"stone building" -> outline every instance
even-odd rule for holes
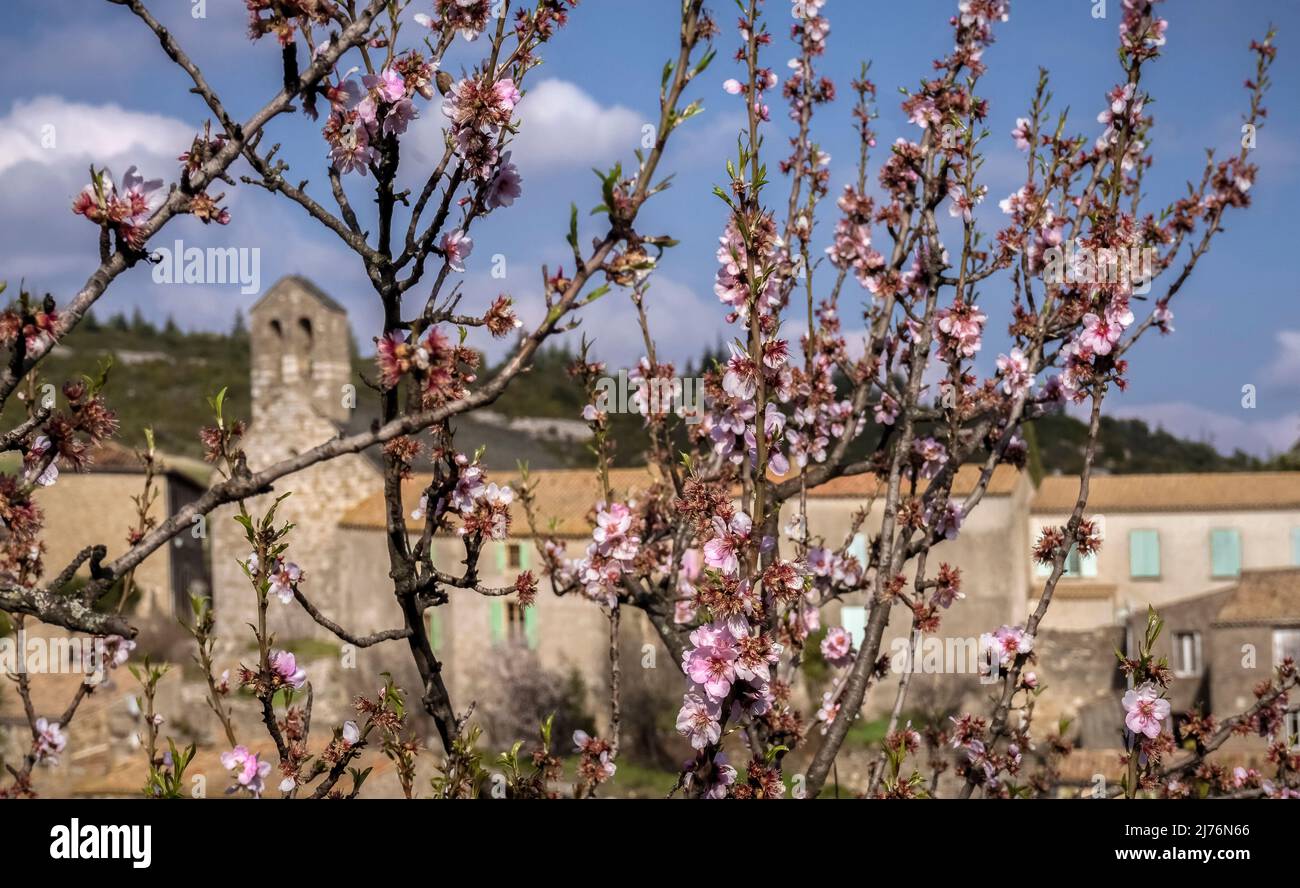
[[[1004,465],[996,468],[980,503],[964,521],[957,539],[942,541],[932,548],[929,563],[931,576],[942,562],[961,568],[963,599],[944,612],[940,633],[923,639],[919,648],[911,646],[911,624],[905,609],[894,609],[882,640],[881,653],[890,653],[896,677],[909,668],[908,651],[916,662],[908,696],[918,708],[941,710],[972,702],[983,694],[978,677],[979,637],[1002,625],[1024,623],[1030,580],[1022,565],[1029,543],[1024,518],[1034,491],[1029,475]],[[869,506],[862,529],[878,529],[883,513],[884,483],[871,474],[837,478],[809,491],[808,520],[811,533],[826,538],[827,545],[838,546],[848,539],[856,511]],[[823,625],[843,625],[859,644],[868,618],[866,593],[858,593],[823,609]],[[960,502],[972,492],[979,475],[979,466],[962,466],[953,481],[951,496]],[[868,696],[869,713],[886,712],[892,707],[895,676],[882,682],[887,689]],[[865,564],[868,540],[861,530],[850,540],[850,551]],[[916,564],[910,562],[904,573],[911,581]],[[792,514],[798,503],[788,502],[785,510]],[[930,671],[938,665],[942,672]]]
[[[373,401],[352,369],[353,348],[346,312],[338,303],[304,278],[290,276],[277,282],[249,311],[252,405],[227,404],[231,417],[252,416],[242,443],[253,472],[337,437],[367,430],[375,420]],[[277,521],[293,523],[289,556],[307,572],[302,588],[323,615],[360,633],[402,625],[388,576],[387,550],[382,531],[369,537],[372,544],[360,553],[350,544],[345,516],[383,487],[381,447],[375,446],[364,452],[324,461],[276,482],[273,491],[245,502],[250,514],[263,515],[277,496],[290,494],[277,509]],[[250,554],[243,528],[233,520],[238,507],[231,503],[210,515],[211,557],[218,635],[239,654],[248,647],[250,622],[255,621],[255,597],[239,563]],[[455,423],[470,449],[486,443],[485,464],[490,468],[514,467],[518,458],[545,469],[561,462],[556,447],[579,448],[577,444],[538,439],[511,429],[508,423],[462,418]],[[344,676],[369,689],[379,671],[390,670],[410,688],[419,686],[405,645],[388,644],[358,652]],[[296,605],[282,608],[277,602],[269,614],[270,627],[282,648],[310,640],[314,649],[343,644]],[[349,686],[335,689],[343,700],[355,690]]]
[[[1210,669],[1209,703],[1218,712],[1238,712],[1254,702],[1253,690],[1259,682],[1269,679],[1275,667],[1287,657],[1300,664],[1300,569],[1244,571],[1239,582],[1225,593],[1223,603],[1216,613],[1210,627],[1209,650],[1203,661]],[[1296,745],[1300,746],[1300,700],[1291,699],[1285,727]],[[1186,637],[1172,634],[1176,646],[1186,652],[1188,645]]]
[[[1235,583],[1242,570],[1300,564],[1300,472],[1263,472],[1096,476],[1091,479],[1087,514],[1099,522],[1105,539],[1098,555],[1083,557],[1072,553],[1050,609],[1051,626],[1060,629],[1087,629],[1124,623],[1130,614],[1144,614],[1149,604],[1157,608]],[[1030,518],[1030,536],[1036,539],[1042,527],[1065,524],[1080,489],[1077,477],[1054,476],[1043,478],[1033,499]],[[1034,570],[1038,589],[1047,570],[1040,567]]]
[[[63,471],[54,485],[37,489],[33,497],[45,515],[45,579],[52,579],[89,543],[104,543],[109,561],[128,550],[127,534],[138,522],[137,507],[132,498],[143,494],[146,473],[133,450],[107,441],[92,452],[86,473]],[[146,558],[136,570],[134,578],[140,593],[132,608],[139,620],[168,623],[189,614],[191,594],[209,594],[210,584],[202,536],[184,532]],[[153,481],[158,495],[147,514],[157,522],[165,520],[202,494],[199,480],[208,468],[191,459],[165,456],[162,470]],[[78,576],[89,577],[89,567],[83,564]]]
[[[1275,667],[1287,656],[1300,663],[1300,566],[1242,571],[1236,582],[1226,588],[1187,599],[1159,610],[1166,625],[1153,653],[1167,658],[1176,678],[1170,696],[1175,721],[1191,711],[1226,713],[1240,712],[1255,702],[1254,687],[1271,678]],[[1300,738],[1300,700],[1292,700],[1288,727],[1290,735]],[[1145,614],[1135,614],[1128,627],[1130,651],[1145,622]]]
[[[145,473],[133,450],[107,441],[92,451],[86,472],[62,471],[54,485],[37,489],[33,496],[45,516],[43,581],[50,582],[88,544],[104,544],[109,561],[128,549],[127,535],[138,523],[137,505],[131,499],[144,493]],[[176,621],[190,617],[190,595],[208,595],[211,587],[203,536],[184,532],[146,557],[132,575],[138,594],[130,600],[133,624],[139,628],[141,650],[180,662],[189,660],[193,647],[177,644],[182,632]],[[113,673],[79,709],[65,759],[75,766],[94,758],[98,765],[128,748],[126,741],[134,730],[122,695],[138,693],[138,686],[125,669]],[[53,719],[65,710],[85,677],[80,657],[53,662],[81,648],[71,645],[89,640],[86,636],[27,618],[23,637],[6,637],[3,641],[15,645],[46,644],[46,670],[29,687],[35,712]],[[154,480],[155,496],[147,514],[159,524],[201,495],[208,466],[197,461],[167,456]],[[0,757],[11,762],[26,752],[31,738],[23,703],[7,679],[0,691]],[[0,614],[0,635],[10,628],[4,614]],[[83,564],[77,578],[89,580],[89,567]],[[135,775],[138,787],[140,774],[138,761]]]
[[[453,698],[470,699],[481,690],[484,663],[513,645],[532,651],[539,665],[557,676],[579,673],[590,692],[589,701],[598,720],[608,673],[608,623],[602,609],[578,594],[556,598],[543,582],[535,606],[521,610],[512,599],[456,593],[449,604],[429,610],[429,633],[445,666]],[[958,538],[935,546],[934,558],[962,566],[968,598],[945,617],[944,634],[961,644],[946,644],[945,656],[957,673],[917,674],[912,685],[916,698],[936,707],[954,706],[978,692],[978,637],[1003,623],[1024,621],[1028,577],[1016,552],[1027,547],[1025,515],[1033,488],[1027,476],[1005,467],[996,471],[980,508],[966,521]],[[577,558],[591,539],[591,506],[601,497],[598,479],[591,469],[532,471],[537,520]],[[345,567],[342,583],[350,589],[383,588],[388,581],[384,536],[386,506],[380,490],[343,516],[339,536]],[[865,560],[867,540],[861,532],[851,537],[853,514],[872,498],[877,481],[869,476],[841,478],[809,491],[809,526],[835,547],[848,542],[852,552]],[[521,506],[512,507],[512,536],[504,542],[486,542],[478,566],[480,582],[487,586],[510,586],[521,570],[536,569],[538,556]],[[649,644],[655,668],[673,677],[676,667],[643,613],[629,607],[623,619],[621,646],[640,659]],[[399,616],[390,598],[356,596],[343,607],[360,633],[393,625]],[[860,642],[866,623],[865,595],[860,593],[823,610],[823,623],[844,625]],[[655,481],[647,469],[615,469],[610,474],[610,485],[619,498],[633,498]],[[434,540],[433,558],[449,573],[459,573],[465,556],[462,541],[445,535]],[[905,652],[911,628],[899,615],[887,630],[883,651]],[[417,475],[403,485],[404,508],[409,515],[430,478]],[[978,471],[973,467],[961,470],[954,483],[954,497],[971,491]],[[492,475],[498,483],[520,484],[517,472]],[[871,700],[874,710],[887,709],[892,702],[878,695]],[[881,506],[877,500],[872,517],[878,520]]]
[[[345,309],[311,283],[297,276],[279,280],[249,311],[252,405],[230,404],[227,409],[232,416],[252,416],[242,443],[253,472],[338,436],[351,419],[356,380],[352,375],[350,330]],[[328,614],[337,611],[341,587],[331,579],[341,571],[336,529],[344,512],[381,485],[381,474],[369,457],[357,453],[315,465],[280,481],[273,492],[247,501],[247,509],[257,516],[267,511],[276,496],[290,494],[277,511],[278,520],[296,525],[291,542],[295,560],[309,569],[307,584],[315,604]],[[233,519],[238,509],[233,503],[214,512],[210,518],[215,607],[220,635],[243,637],[253,610],[253,593],[238,563],[250,554],[242,528]],[[316,625],[297,607],[276,614],[281,640],[318,636]]]
[[[1126,626],[1154,605],[1169,617],[1167,644],[1186,645],[1180,621],[1205,627],[1197,651],[1209,674],[1181,676],[1174,691],[1180,712],[1209,691],[1216,708],[1233,708],[1244,685],[1215,689],[1231,672],[1218,666],[1236,632],[1250,633],[1262,652],[1300,617],[1294,597],[1278,596],[1262,616],[1223,616],[1233,589],[1246,596],[1255,571],[1300,564],[1300,473],[1098,476],[1092,480],[1089,513],[1103,524],[1105,543],[1096,557],[1072,555],[1036,643],[1040,676],[1049,690],[1037,704],[1044,719],[1071,716],[1085,746],[1115,745],[1116,708],[1123,690],[1113,652],[1126,646]],[[946,612],[938,637],[944,648],[936,671],[923,649],[911,699],[919,711],[982,706],[986,693],[966,653],[981,636],[1005,624],[1022,625],[1041,594],[1044,571],[1029,556],[1041,528],[1065,522],[1079,490],[1076,478],[1048,477],[1036,485],[1029,475],[1001,466],[957,539],[936,546],[932,559],[961,567],[966,598]],[[244,442],[253,469],[370,424],[372,417],[350,406],[352,350],[344,311],[305,280],[289,278],[277,283],[252,310],[253,420]],[[292,491],[279,516],[296,524],[290,556],[308,573],[304,590],[323,613],[361,635],[401,625],[388,574],[382,479],[373,451],[323,463],[277,483],[275,495]],[[532,673],[580,676],[595,716],[601,717],[608,671],[608,623],[600,607],[575,596],[555,597],[544,582],[535,607],[521,610],[511,597],[486,597],[456,589],[449,604],[430,609],[428,629],[459,709],[505,686],[496,670],[509,663]],[[581,444],[512,434],[508,425],[467,416],[455,421],[462,450],[487,443],[485,463],[497,483],[517,483],[516,459],[527,459],[538,487],[539,517],[577,555],[590,539],[590,508],[600,497],[593,471],[558,469]],[[247,556],[247,545],[229,507],[211,519],[213,582],[218,620],[226,637],[246,635],[254,599],[237,561]],[[809,492],[810,529],[836,546],[847,540],[855,511],[870,509],[866,529],[878,525],[878,479],[863,475],[835,480]],[[640,612],[628,611],[620,643],[634,668],[624,668],[625,683],[645,679],[680,695],[680,675]],[[538,567],[534,541],[517,502],[509,540],[486,543],[479,563],[480,581],[488,586],[510,586],[520,571]],[[353,675],[367,688],[378,668],[392,669],[400,681],[415,682],[405,645],[389,644],[362,652]],[[298,607],[275,608],[272,627],[285,645],[300,640],[339,644]],[[823,625],[843,625],[859,640],[866,622],[866,602],[851,597],[824,610]],[[459,538],[435,538],[432,557],[449,573],[457,573],[465,556]],[[896,656],[908,649],[907,611],[893,613],[882,651]],[[654,481],[645,469],[616,471],[610,481],[620,495],[634,494]],[[889,709],[896,683],[892,676],[879,683],[868,699],[868,717]],[[427,480],[420,465],[403,488],[404,509],[410,515]],[[976,473],[968,467],[954,481],[955,498],[971,491]],[[1282,572],[1269,582],[1297,590],[1295,572]],[[861,557],[868,547],[861,533],[849,545]],[[248,504],[255,513],[270,505],[266,496]],[[671,723],[656,729],[671,736]]]

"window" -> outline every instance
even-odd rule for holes
[[[502,573],[509,571],[518,571],[529,567],[529,557],[526,545],[521,542],[506,542],[497,544],[495,552],[497,570]]]
[[[1096,553],[1085,555],[1081,554],[1076,546],[1072,546],[1065,562],[1064,576],[1071,577],[1095,577],[1097,573],[1097,557]]]
[[[1174,633],[1174,654],[1175,674],[1179,676],[1193,676],[1200,675],[1202,671],[1202,641],[1200,632],[1187,631]]]
[[[1286,629],[1275,629],[1273,633],[1273,665],[1280,665],[1284,658],[1289,657],[1300,664],[1300,629],[1288,628]]]
[[[842,627],[850,634],[855,647],[860,647],[865,637],[866,613],[866,608],[862,606],[854,606],[846,605],[841,607],[840,620]]]
[[[1239,576],[1241,568],[1241,543],[1239,529],[1213,529],[1211,533],[1211,544],[1212,578],[1226,578]]]
[[[1283,742],[1289,743],[1292,749],[1300,749],[1300,710],[1293,710],[1285,714],[1283,722],[1287,736]]]
[[[1064,562],[1062,577],[1097,577],[1097,557],[1096,552],[1085,556],[1078,551],[1077,546],[1072,546]],[[1051,563],[1044,564],[1035,562],[1035,577],[1048,577],[1051,572]]]
[[[506,602],[506,637],[511,643],[520,644],[526,640],[526,622],[525,609],[516,602],[512,600]]]
[[[1081,561],[1077,546],[1072,545],[1070,550],[1066,557],[1064,564],[1064,576],[1079,576],[1081,569]]]
[[[1160,552],[1158,531],[1143,529],[1129,531],[1130,562],[1130,578],[1158,578],[1160,574]]]
[[[311,320],[306,317],[301,317],[298,323],[302,344],[300,348],[303,354],[303,366],[302,371],[305,378],[313,378],[313,328]]]
[[[535,650],[539,640],[536,606],[522,607],[517,602],[494,598],[490,603],[490,623],[492,644],[497,645],[508,643],[516,645],[525,645]]]

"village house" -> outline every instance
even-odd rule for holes
[[[47,531],[43,536],[45,579],[53,579],[88,543],[104,544],[109,561],[128,550],[128,533],[139,521],[133,498],[144,494],[145,470],[135,451],[108,441],[91,452],[86,472],[62,471],[52,486],[36,488],[34,498],[44,514]],[[202,534],[181,533],[144,561],[133,574],[139,597],[131,606],[139,618],[169,621],[189,615],[191,594],[209,595],[210,583]],[[202,495],[201,480],[208,469],[196,460],[167,456],[153,481],[157,494],[148,515],[160,523]],[[83,565],[77,576],[88,577],[89,567]]]
[[[1166,627],[1157,643],[1156,655],[1167,657],[1177,680],[1170,700],[1176,721],[1193,711],[1228,713],[1243,711],[1255,701],[1254,688],[1270,678],[1276,666],[1287,656],[1300,663],[1300,567],[1243,570],[1236,582],[1226,588],[1177,602],[1159,611]],[[1300,701],[1294,701],[1287,720],[1288,734],[1300,739]],[[1129,627],[1130,637],[1137,637],[1146,616],[1134,614]]]
[[[138,524],[137,507],[131,497],[143,496],[146,477],[140,458],[130,449],[107,441],[91,453],[86,472],[62,471],[54,485],[38,488],[33,496],[45,515],[44,581],[51,581],[88,544],[103,543],[109,561],[128,550],[127,534]],[[175,644],[182,633],[177,621],[191,617],[190,596],[209,596],[211,587],[204,536],[184,531],[145,559],[133,573],[135,593],[128,601],[133,623],[141,629],[142,650],[181,662],[190,655]],[[29,667],[27,649],[38,651],[40,659],[29,668],[49,670],[30,683],[32,702],[37,712],[53,717],[64,710],[86,676],[85,653],[91,649],[92,638],[28,618],[21,634],[6,638]],[[79,708],[77,726],[66,760],[80,766],[94,759],[98,768],[130,752],[126,742],[134,723],[120,697],[125,689],[138,690],[126,670],[109,674],[95,695]],[[157,522],[162,522],[201,495],[208,466],[180,457],[166,457],[153,482],[157,494],[147,514]],[[0,690],[0,756],[11,762],[29,740],[24,704],[6,680]],[[76,579],[89,579],[89,567],[83,564]],[[9,626],[0,614],[0,632]]]
[[[1157,608],[1235,584],[1243,570],[1300,565],[1300,472],[1258,472],[1094,476],[1091,480],[1086,514],[1099,523],[1104,540],[1100,553],[1086,557],[1072,552],[1050,608],[1053,628],[1084,629],[1124,623],[1130,614],[1145,613],[1148,604]],[[1076,477],[1056,476],[1043,478],[1032,501],[1030,534],[1035,540],[1043,527],[1064,525],[1080,492]],[[1035,591],[1041,590],[1046,568],[1035,567]]]
[[[1166,620],[1156,654],[1167,657],[1176,676],[1170,690],[1174,731],[1191,711],[1238,712],[1252,703],[1254,689],[1283,657],[1300,655],[1300,472],[1100,476],[1092,478],[1088,514],[1099,523],[1105,541],[1094,557],[1072,553],[1034,645],[1042,694],[1035,708],[1041,725],[1067,717],[1079,748],[1065,776],[1082,787],[1113,767],[1121,742],[1123,677],[1116,667],[1116,650],[1133,652],[1150,605]],[[535,606],[522,609],[514,598],[453,589],[448,603],[428,610],[426,627],[460,712],[475,704],[475,720],[524,737],[534,725],[499,722],[498,713],[577,694],[596,730],[605,727],[609,668],[609,623],[603,608],[578,593],[556,597],[543,577]],[[1078,478],[1050,476],[1036,483],[1029,473],[1000,466],[956,539],[937,544],[931,560],[961,567],[964,597],[943,614],[943,626],[917,649],[907,713],[928,717],[985,709],[988,687],[979,679],[978,639],[1004,625],[1023,625],[1041,595],[1045,571],[1029,554],[1042,527],[1066,523],[1078,492]],[[285,278],[250,311],[252,404],[227,404],[228,415],[252,420],[242,443],[254,469],[372,424],[344,309],[304,278]],[[302,589],[322,614],[360,635],[401,625],[389,573],[378,447],[289,476],[246,505],[256,515],[285,493],[278,517],[295,525],[288,555],[307,572]],[[134,576],[142,593],[132,607],[143,651],[188,660],[175,620],[187,618],[190,594],[211,594],[222,642],[218,668],[235,667],[250,656],[254,597],[239,563],[249,551],[231,505],[212,513],[201,533],[183,533],[143,562]],[[571,557],[580,557],[591,537],[592,508],[601,495],[593,470],[563,468],[583,437],[573,423],[535,423],[470,415],[454,420],[461,450],[483,447],[490,480],[519,487],[518,460],[529,463],[540,532],[564,542]],[[145,476],[134,453],[108,444],[86,474],[68,473],[36,495],[47,516],[47,572],[59,571],[88,539],[106,543],[110,558],[124,550]],[[296,606],[275,603],[269,615],[277,646],[298,650],[312,677],[318,715],[328,721],[346,718],[351,696],[372,690],[377,673],[388,670],[408,690],[419,685],[404,643],[354,651]],[[655,743],[674,755],[673,715],[683,687],[676,665],[641,611],[625,607],[621,627],[625,739],[631,747]],[[859,475],[838,478],[807,492],[810,534],[865,559],[869,539],[854,528],[855,514],[866,509],[865,530],[879,525],[881,481]],[[101,774],[118,766],[113,748],[135,729],[122,699],[131,682],[123,677],[84,714],[68,757]],[[516,499],[509,538],[485,543],[477,568],[481,586],[508,587],[522,570],[539,571],[538,544]],[[910,620],[902,608],[893,611],[882,648],[894,668],[867,698],[864,719],[887,714],[909,650]],[[153,516],[161,520],[201,494],[193,462],[165,456]],[[203,684],[183,682],[169,689],[176,728],[216,742],[202,705]],[[842,625],[860,642],[868,617],[865,595],[860,592],[823,608],[822,627]],[[614,469],[609,480],[617,496],[634,498],[656,481],[649,469]],[[465,555],[461,539],[447,534],[434,539],[432,559],[444,572],[459,575]],[[36,684],[40,711],[56,711],[79,678],[58,674]],[[794,691],[809,719],[830,678],[824,668]],[[414,512],[432,466],[419,462],[402,490],[405,513]],[[977,470],[967,466],[954,478],[953,497],[960,500],[972,491]],[[1258,739],[1231,744],[1248,764],[1263,754]],[[1300,701],[1294,701],[1284,729],[1300,734]],[[8,694],[0,722],[22,726]]]
[[[1296,572],[1271,570],[1300,564],[1300,473],[1094,476],[1088,514],[1100,521],[1105,543],[1095,557],[1072,555],[1035,644],[1046,693],[1039,707],[1045,718],[1072,716],[1084,746],[1116,746],[1115,713],[1123,687],[1113,652],[1126,646],[1127,628],[1153,605],[1170,617],[1165,639],[1181,677],[1173,691],[1178,712],[1208,693],[1217,709],[1232,709],[1267,672],[1275,649],[1292,649],[1299,620]],[[961,567],[965,597],[944,614],[940,668],[922,656],[910,698],[919,711],[981,705],[987,692],[965,650],[1001,625],[1023,624],[1042,591],[1044,570],[1029,555],[1041,528],[1066,522],[1079,488],[1077,478],[1047,476],[1036,485],[1028,473],[1001,466],[957,538],[937,545],[932,558]],[[305,280],[289,277],[272,288],[250,313],[253,366],[252,422],[244,442],[254,469],[373,421],[357,410],[346,316],[339,305]],[[277,484],[275,495],[291,492],[278,514],[296,525],[289,555],[307,571],[303,591],[323,614],[360,635],[401,625],[388,574],[382,482],[375,451],[320,464]],[[493,690],[482,678],[512,652],[529,652],[526,662],[557,676],[580,675],[595,717],[601,720],[609,651],[608,622],[601,607],[578,595],[555,597],[544,579],[534,608],[520,608],[513,599],[454,589],[450,603],[428,610],[428,629],[459,707]],[[517,485],[516,458],[530,462],[541,524],[579,556],[590,538],[590,511],[600,494],[591,470],[561,469],[554,450],[527,436],[501,437],[507,425],[465,417],[456,422],[461,449],[488,443],[485,460],[492,481]],[[808,492],[811,533],[865,556],[866,536],[849,537],[855,511],[869,507],[868,529],[879,521],[878,479],[863,475],[839,478]],[[211,550],[215,605],[224,634],[246,632],[253,599],[239,564],[248,548],[228,508],[212,517]],[[538,570],[537,544],[516,501],[509,540],[486,542],[477,568],[482,586],[509,586],[522,570]],[[632,655],[630,672],[654,672],[666,687],[681,688],[653,630],[639,614],[623,619],[621,646]],[[369,681],[379,667],[415,682],[404,645],[384,645],[354,653],[357,681]],[[295,606],[272,611],[273,627],[282,642],[340,643]],[[861,593],[824,610],[823,625],[843,625],[860,641],[867,615]],[[432,557],[447,573],[458,574],[465,555],[458,537],[435,538]],[[610,481],[619,496],[633,496],[654,481],[646,469],[615,470]],[[911,628],[905,610],[893,614],[882,652],[906,652]],[[1224,663],[1240,660],[1238,636],[1258,647],[1260,665],[1248,680]],[[409,516],[429,478],[418,464],[415,477],[403,484],[403,507]],[[888,677],[869,698],[867,716],[889,710],[895,683]],[[955,477],[954,498],[971,491],[976,471],[966,467]],[[1266,575],[1272,598],[1250,590]],[[255,513],[270,505],[266,495],[248,504]]]

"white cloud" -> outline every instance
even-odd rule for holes
[[[95,105],[44,97],[16,103],[0,120],[0,280],[24,280],[36,293],[51,291],[60,302],[82,285],[98,262],[95,227],[71,212],[72,200],[88,180],[88,165],[107,165],[118,178],[134,163],[147,178],[162,177],[167,184],[177,181],[181,166],[176,156],[189,147],[196,130],[179,119],[125,110],[114,104]],[[233,216],[229,225],[203,225],[188,216],[174,219],[150,243],[151,249],[173,249],[178,238],[187,247],[230,247],[259,250],[262,291],[284,274],[303,273],[321,282],[349,307],[364,342],[377,322],[379,309],[362,295],[371,292],[359,263],[332,235],[315,226],[297,206],[255,188],[217,186]],[[153,282],[148,265],[142,263],[115,281],[96,308],[103,315],[138,307],[156,320],[169,313],[185,328],[227,329],[236,307],[247,308],[260,294],[244,295],[237,285],[172,285]],[[55,125],[55,148],[41,147],[41,125]]]
[[[1271,363],[1265,368],[1265,381],[1291,391],[1300,385],[1300,330],[1280,330],[1275,335],[1278,351]]]
[[[134,154],[144,154],[175,157],[188,147],[196,131],[191,126],[175,118],[154,114],[127,110],[115,104],[93,105],[68,101],[58,96],[44,96],[16,101],[9,113],[0,118],[0,175],[26,161],[48,166],[84,165],[92,162],[100,163]]]
[[[514,159],[522,169],[573,167],[608,164],[639,147],[643,125],[652,124],[640,114],[621,105],[603,106],[574,83],[557,79],[546,79],[529,89],[519,105],[520,132],[512,147]]]

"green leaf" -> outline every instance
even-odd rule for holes
[[[717,53],[716,49],[710,49],[701,59],[692,70],[692,77],[702,73],[711,64]]]
[[[223,428],[223,404],[229,387],[223,387],[214,398],[209,398],[208,402],[214,412],[217,422],[218,428]]]

